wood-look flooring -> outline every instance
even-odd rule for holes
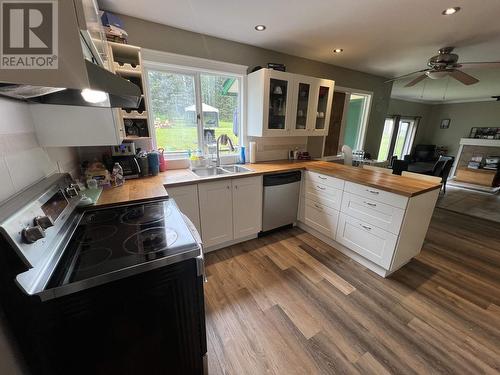
[[[206,296],[208,353],[210,374],[419,374],[500,374],[500,226],[491,227],[491,223],[444,210],[436,209],[422,252],[419,256],[387,279],[383,279],[302,230],[296,228],[206,254],[208,282],[205,286]]]
[[[500,193],[494,194],[470,190],[452,186],[448,186],[447,189],[446,194],[441,194],[438,200],[437,205],[438,207],[453,211],[467,215],[489,220],[495,221],[500,223]]]

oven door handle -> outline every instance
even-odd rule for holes
[[[206,275],[205,269],[205,265],[202,240],[195,226],[192,222],[186,215],[182,213],[182,216],[186,223],[189,229],[197,243],[200,249],[200,254],[197,258],[196,256],[197,272],[198,276],[203,276],[204,282],[208,282]]]
[[[137,174],[141,174],[141,170],[140,166],[136,157],[134,155],[133,159],[135,163],[137,170]]]

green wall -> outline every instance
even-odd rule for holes
[[[358,130],[361,124],[362,109],[363,107],[364,99],[350,99],[349,106],[347,114],[345,131],[344,134],[344,141],[343,143],[349,146],[354,150],[358,132]]]
[[[377,151],[389,102],[392,85],[384,83],[385,78],[303,58],[249,45],[184,30],[123,15],[119,15],[124,22],[124,27],[129,35],[129,43],[151,49],[227,62],[246,65],[252,68],[258,65],[265,66],[269,62],[284,63],[287,67],[287,71],[307,75],[335,80],[337,85],[362,90],[374,92],[365,144],[365,149],[373,154]]]

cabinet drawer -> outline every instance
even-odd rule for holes
[[[315,229],[319,232],[335,240],[335,235],[337,228],[338,221],[339,211],[336,210],[306,198],[305,201],[304,216],[304,220],[306,224]]]
[[[393,255],[397,242],[398,237],[392,233],[381,229],[357,219],[349,216],[344,213],[340,213],[336,237],[336,240],[348,248],[356,252],[367,259],[384,268],[389,269]]]
[[[405,209],[409,198],[403,196],[367,186],[350,182],[346,182],[344,190],[349,193],[353,193],[360,196],[365,197],[378,202],[385,203],[398,208]]]
[[[309,180],[306,180],[305,185],[305,197],[311,200],[334,209],[340,211],[343,191],[332,187],[331,186],[313,182]]]
[[[405,210],[383,203],[370,199],[350,193],[344,192],[341,211],[353,217],[364,221],[377,227],[388,231],[394,234],[398,235],[405,214]]]
[[[330,186],[337,189],[341,189],[341,191],[344,187],[344,180],[339,179],[334,177],[310,171],[305,171],[306,179],[314,183],[319,183],[321,184]]]

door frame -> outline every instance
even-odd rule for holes
[[[345,94],[344,104],[339,137],[338,149],[340,150],[343,145],[343,139],[344,139],[347,116],[347,112],[349,108],[349,103],[351,94],[357,94],[366,96],[367,98],[364,105],[362,121],[361,132],[357,141],[358,145],[362,148],[364,147],[368,125],[374,93],[370,91],[347,87],[335,85],[333,92],[341,92]],[[334,158],[335,155],[326,156],[324,155],[326,139],[323,135],[321,155],[322,158]]]

